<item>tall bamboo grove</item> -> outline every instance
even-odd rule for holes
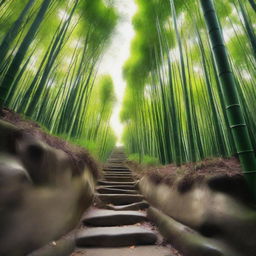
[[[106,101],[97,103],[102,107],[90,109],[91,99],[97,97],[98,90],[94,89],[98,80],[97,73],[100,59],[107,46],[117,22],[118,16],[110,1],[96,0],[92,1],[72,0],[28,0],[26,1],[1,1],[0,16],[0,24],[1,28],[0,35],[0,107],[7,107],[20,113],[38,122],[50,132],[93,149],[93,150],[103,161],[111,151],[115,143],[115,138],[109,124],[112,104]],[[89,127],[93,127],[94,141],[92,142],[85,131]],[[99,120],[103,120],[100,130],[97,126],[98,120],[91,121],[90,115],[98,116]],[[100,111],[103,107],[107,111]]]
[[[245,166],[242,158],[241,160],[246,173],[255,170],[254,163],[254,153],[256,148],[255,131],[256,118],[254,114],[256,109],[255,70],[255,34],[253,30],[255,23],[255,11],[250,1],[230,0],[221,1],[215,0],[214,17],[203,13],[209,1],[201,1],[190,0],[186,1],[168,0],[149,1],[137,0],[138,9],[133,19],[133,25],[136,33],[131,46],[131,55],[124,66],[123,73],[127,83],[121,118],[126,127],[123,139],[128,154],[139,154],[141,160],[148,155],[159,159],[163,164],[172,163],[180,164],[186,162],[196,161],[209,157],[227,157],[238,154],[250,158],[245,160],[249,166]],[[237,92],[233,95],[230,88],[227,93],[223,91],[227,77],[232,80],[232,86]],[[234,115],[241,118],[234,123],[230,113],[232,108],[236,111]],[[209,29],[209,24],[216,24],[216,16],[218,20],[218,30]],[[225,45],[227,50],[224,54],[215,45]],[[237,136],[241,131],[245,139],[238,140]],[[253,174],[248,178],[254,184]],[[228,71],[228,75],[223,75],[223,70]],[[240,110],[236,112],[239,104]]]

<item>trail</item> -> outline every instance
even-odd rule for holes
[[[143,196],[137,191],[137,182],[128,168],[123,165],[126,158],[123,152],[117,150],[113,152],[104,169],[104,178],[98,181],[97,191],[96,195],[98,199],[95,206],[86,212],[82,220],[82,227],[76,237],[76,241],[77,247],[72,256],[84,255],[89,256],[169,256],[173,256],[170,252],[170,248],[161,245],[163,239],[160,235],[147,219],[145,210],[148,206],[147,202],[143,200]]]

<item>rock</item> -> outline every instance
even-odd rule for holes
[[[118,177],[133,177],[131,173],[127,173],[113,172],[106,172],[105,171],[104,176],[113,177],[117,176]]]
[[[131,182],[135,180],[131,177],[119,176],[111,176],[105,175],[104,178],[104,180],[114,182]]]
[[[102,188],[108,188],[121,189],[136,190],[136,189],[135,185],[101,185]]]
[[[104,170],[111,171],[131,171],[127,168],[122,166],[108,166],[104,168]]]
[[[97,256],[101,255],[108,256],[116,256],[114,255],[123,256],[174,256],[178,254],[172,254],[169,247],[156,245],[142,245],[140,246],[136,246],[112,248],[84,248],[86,249],[78,248],[77,250],[77,254],[74,255],[85,256]]]
[[[149,218],[157,225],[161,233],[166,239],[170,243],[181,252],[182,252],[184,256],[242,256],[230,248],[226,245],[216,241],[215,239],[208,238],[203,236],[194,230],[178,222],[155,208],[150,207],[148,211]]]
[[[17,143],[17,151],[22,162],[25,167],[30,175],[34,184],[39,185],[62,185],[64,186],[70,183],[71,179],[71,168],[70,161],[67,155],[62,150],[57,150],[34,138],[28,136],[24,138]]]
[[[94,247],[110,247],[127,246],[138,245],[155,244],[157,238],[155,234],[151,231],[147,229],[139,227],[133,226],[128,226],[124,227],[105,227],[89,228],[81,231],[77,234],[76,241],[77,246]]]
[[[95,180],[91,172],[87,169],[78,176],[71,177],[74,164],[65,152],[54,148],[49,145],[55,145],[55,139],[51,140],[50,135],[37,136],[42,131],[36,131],[35,127],[23,129],[12,125],[7,122],[0,120],[0,211],[1,215],[0,222],[0,255],[26,255],[36,249],[61,236],[76,225],[85,209],[92,205],[95,185]],[[62,251],[58,253],[56,249],[51,255],[64,255]],[[47,255],[46,252],[41,255]]]
[[[149,205],[146,201],[142,201],[140,202],[124,205],[109,205],[105,206],[109,209],[122,211],[120,210],[141,210],[145,209],[149,207]]]
[[[136,211],[119,211],[100,209],[91,209],[83,219],[83,223],[88,225],[99,226],[112,226],[129,225],[137,223],[146,221],[147,219],[145,213],[140,212]]]
[[[133,195],[123,194],[97,194],[97,195],[100,199],[101,200],[107,203],[111,203],[115,205],[123,205],[132,203],[139,202],[143,200],[143,196],[142,196],[138,194]]]
[[[133,176],[132,172],[126,172],[112,171],[104,171],[104,175],[111,176],[120,176],[133,177]]]
[[[11,124],[2,120],[0,120],[0,151],[7,153],[15,154],[16,152],[16,141],[22,137],[22,133],[18,128]]]
[[[24,167],[20,160],[16,157],[8,154],[1,153],[0,156],[0,184],[1,186],[8,183],[12,182],[27,183],[32,183],[31,177],[30,176],[27,171]]]
[[[136,182],[125,182],[111,181],[100,180],[99,182],[98,180],[98,184],[103,185],[136,185]]]
[[[43,247],[27,255],[28,256],[70,256],[74,250],[75,248],[75,239],[73,234],[72,236],[68,237],[65,236],[63,239],[63,237],[59,240],[49,243]]]
[[[214,189],[209,187],[209,180],[205,180],[194,185],[193,188],[185,193],[180,192],[177,185],[170,186],[166,184],[155,184],[148,178],[142,178],[140,182],[140,190],[150,204],[172,218],[181,223],[196,231],[205,237],[209,237],[234,249],[242,255],[245,251],[247,256],[254,256],[256,248],[255,240],[256,238],[256,214],[255,207],[247,202],[239,199],[221,190],[228,184],[225,179],[223,185],[223,179],[216,176],[210,180],[215,185]],[[234,185],[233,190],[237,189]]]
[[[132,174],[132,171],[128,170],[130,169],[125,170],[121,170],[111,169],[105,169],[103,170],[105,174],[122,174],[120,175],[128,174]]]
[[[137,194],[137,191],[135,190],[128,190],[122,189],[112,188],[98,187],[97,189],[98,193],[107,194]]]

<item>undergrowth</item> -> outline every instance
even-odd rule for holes
[[[155,166],[160,165],[160,162],[158,158],[152,156],[146,155],[145,155],[142,157],[141,158],[139,154],[131,154],[128,156],[128,160],[130,161],[137,162],[141,164],[152,166]]]

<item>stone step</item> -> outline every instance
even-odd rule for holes
[[[109,177],[107,178],[116,177],[120,177],[123,178],[121,177],[126,178],[133,178],[133,175],[131,174],[104,174],[103,178],[104,177]]]
[[[124,162],[123,161],[121,162],[111,162],[113,161],[109,162],[109,161],[104,164],[109,166],[110,165],[116,166],[125,167],[126,167]]]
[[[112,176],[119,176],[123,177],[121,176],[128,177],[133,177],[133,175],[130,171],[130,173],[126,173],[112,172],[103,172],[103,175]]]
[[[103,172],[103,175],[114,176],[122,176],[129,177],[133,177],[133,173],[131,172],[122,172],[124,173],[120,172],[122,173],[118,172],[113,172],[115,171],[111,172],[107,171],[108,172]]]
[[[130,225],[146,221],[147,219],[146,214],[142,212],[136,211],[127,210],[125,211],[119,211],[102,209],[92,208],[82,220],[85,225],[102,226],[113,226]]]
[[[129,194],[130,195],[126,194],[96,194],[99,198],[102,201],[106,203],[110,203],[116,205],[122,205],[134,203],[139,202],[143,200],[143,196],[138,194],[133,194],[135,195]]]
[[[104,170],[108,169],[106,170],[113,170],[128,171],[129,169],[129,168],[121,166],[116,166],[118,165],[113,166],[109,165],[107,166],[106,167],[105,165]]]
[[[114,173],[129,174],[133,173],[132,172],[131,170],[127,169],[121,170],[123,169],[119,170],[121,169],[103,169],[105,174],[105,172],[108,173],[113,174]]]
[[[113,163],[114,164],[123,164],[124,160],[108,160],[108,164],[112,163],[111,164]]]
[[[108,209],[115,210],[123,211],[121,210],[141,210],[146,209],[150,206],[149,205],[146,201],[142,201],[140,202],[124,205],[112,205],[110,204],[106,205],[107,210]]]
[[[129,169],[115,169],[105,168],[102,170],[110,172],[119,172],[123,173],[127,172],[131,173],[131,170]]]
[[[171,253],[171,252],[170,248],[166,246],[154,245],[142,245],[138,246],[126,247],[112,248],[101,248],[77,248],[74,254],[71,255],[82,256],[172,256],[179,255],[175,253],[175,254]]]
[[[134,185],[102,185],[99,187],[107,188],[122,189],[134,190],[137,191],[136,186]]]
[[[128,168],[125,166],[125,163],[120,164],[119,162],[118,164],[116,163],[107,162],[104,164],[108,165],[113,164],[113,166],[119,165],[124,168]]]
[[[113,161],[122,159],[126,159],[126,157],[124,157],[112,155],[108,160],[109,162],[110,160]]]
[[[122,159],[123,160],[127,160],[127,157],[124,155],[112,155],[108,160],[108,161],[111,160],[118,160]]]
[[[148,229],[140,227],[134,226],[127,226],[123,227],[103,227],[89,228],[81,231],[77,234],[76,239],[76,244],[81,247],[119,247],[123,246],[144,245],[151,245],[156,243],[157,237],[154,232]]]
[[[100,180],[99,179],[98,184],[103,185],[134,185],[135,187],[136,183],[137,182],[124,182],[112,181]]]
[[[111,176],[105,175],[104,178],[104,180],[109,181],[120,182],[118,181],[123,182],[132,182],[135,180],[131,177],[115,176]]]
[[[122,164],[112,163],[107,162],[104,164],[104,168],[111,168],[112,165],[115,169],[117,167],[121,169],[129,169],[123,162]]]
[[[108,159],[107,163],[110,162],[115,161],[113,162],[118,161],[124,162],[127,161],[127,157],[112,157]]]
[[[113,170],[115,171],[104,171],[103,173],[111,175],[119,174],[120,175],[130,175],[134,174],[130,171],[117,171]]]
[[[119,155],[111,155],[108,160],[108,161],[111,160],[118,160],[126,157],[122,157]]]
[[[107,175],[128,175],[132,176],[134,174],[130,171],[104,171],[103,173]]]
[[[104,171],[104,173],[103,171],[104,175],[115,176],[133,176],[132,172],[128,171],[130,172],[123,172],[109,171]]]
[[[111,171],[121,171],[121,172],[125,171],[129,171],[131,170],[127,168],[123,168],[120,166],[106,166],[105,165],[104,170]]]
[[[124,165],[127,160],[127,158],[121,157],[119,158],[113,158],[107,159],[109,160],[105,163],[122,163]]]
[[[135,190],[121,189],[111,188],[107,188],[100,186],[97,189],[98,193],[107,194],[136,194],[139,193]]]

